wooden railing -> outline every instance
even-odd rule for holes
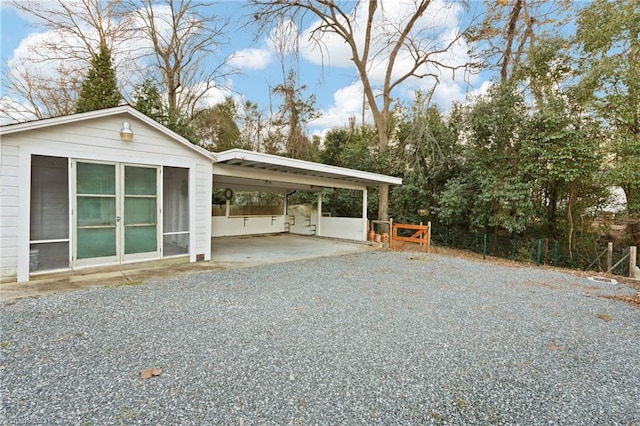
[[[406,244],[408,242],[419,243],[422,247],[424,252],[429,252],[430,246],[431,228],[429,223],[426,225],[400,224],[394,223],[392,228],[391,249],[402,249]],[[398,229],[404,229],[415,230],[415,232],[409,237],[398,235]]]

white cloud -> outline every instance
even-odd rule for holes
[[[493,85],[493,82],[489,80],[485,80],[479,87],[468,92],[467,96],[469,100],[472,100],[481,96],[483,96],[487,94],[489,90]]]
[[[4,96],[0,100],[0,110],[2,111],[0,114],[0,125],[12,124],[18,122],[23,122],[38,119],[33,113],[32,110],[25,105],[18,102],[14,99]]]
[[[293,21],[289,20],[281,19],[279,23],[271,30],[266,40],[266,45],[271,51],[285,55],[288,54],[295,54],[297,51],[297,44],[299,43],[298,34],[298,26]]]
[[[348,124],[350,117],[356,117],[357,120],[361,120],[363,104],[363,90],[361,82],[357,82],[349,86],[340,89],[334,93],[334,103],[327,110],[323,111],[321,116],[310,123],[310,127],[316,129],[338,127],[342,127]],[[365,109],[366,120],[370,114]]]
[[[247,69],[252,70],[261,70],[266,68],[273,60],[273,54],[269,51],[265,49],[247,48],[233,53],[228,59],[229,66],[243,70]]]
[[[56,58],[52,51],[50,55],[44,45],[50,44],[62,39],[61,34],[51,31],[39,33],[31,33],[19,44],[7,62],[8,69],[13,70],[27,70],[31,73],[36,73],[43,76],[54,77],[58,74],[57,69],[64,64],[67,69],[74,66],[81,67],[81,60],[74,63],[68,60],[64,61]],[[46,60],[42,59],[49,58]]]
[[[198,108],[205,108],[214,106],[223,102],[227,96],[233,96],[233,92],[229,82],[229,84],[227,87],[213,87],[207,90],[203,97],[201,97],[198,103]],[[236,103],[238,102],[239,96],[235,94],[234,98],[236,98]],[[198,89],[196,86],[196,92]]]

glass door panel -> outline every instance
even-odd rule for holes
[[[77,194],[106,194],[115,196],[116,180],[115,165],[111,164],[105,164],[85,163],[77,162]]]
[[[158,183],[157,176],[158,172],[157,168],[129,166],[125,164],[124,169],[124,255],[146,253],[158,253],[157,203]]]
[[[76,256],[77,260],[96,258],[115,257],[117,253],[117,230],[116,165],[112,164],[101,164],[76,162]]]

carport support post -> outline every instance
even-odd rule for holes
[[[362,239],[363,241],[367,241],[368,226],[367,207],[368,200],[367,197],[368,197],[367,190],[366,188],[363,189],[362,210]]]
[[[317,194],[317,220],[316,231],[315,235],[320,237],[321,233],[321,227],[322,207],[322,193],[319,191]]]
[[[637,278],[636,275],[636,267],[637,251],[637,247],[635,246],[630,246],[629,249],[629,277],[632,278]]]

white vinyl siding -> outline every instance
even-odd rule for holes
[[[3,138],[0,144],[0,258],[0,282],[15,280],[17,273],[18,249],[19,209],[19,156],[20,150],[19,146],[10,144]]]
[[[203,260],[210,260],[211,256],[211,204],[212,184],[213,180],[212,175],[212,168],[211,164],[198,164],[196,168],[195,179],[196,188],[195,193],[195,228],[197,232],[196,237],[196,254],[204,255]]]

